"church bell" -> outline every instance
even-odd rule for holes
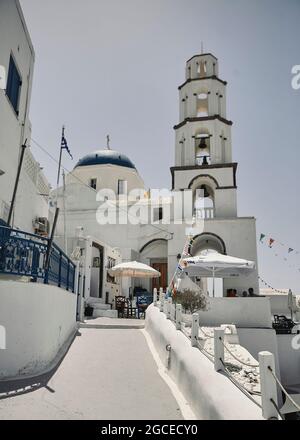
[[[207,147],[206,143],[206,139],[205,137],[201,137],[199,145],[200,150],[201,149],[206,149]]]

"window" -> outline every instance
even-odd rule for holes
[[[197,72],[199,77],[205,77],[207,73],[207,66],[206,61],[200,61],[200,63],[197,63]]]
[[[203,117],[208,116],[208,94],[203,92],[197,95],[197,117]]]
[[[153,221],[156,222],[157,222],[163,219],[163,208],[161,207],[157,207],[159,208],[154,208],[153,211]]]
[[[118,195],[123,195],[127,193],[127,181],[123,180],[118,180]]]
[[[95,178],[91,178],[90,181],[90,187],[96,190],[97,184],[97,179]]]
[[[10,101],[17,115],[18,115],[19,111],[19,100],[21,87],[22,83],[20,75],[18,71],[12,55],[11,54],[10,59],[9,68],[7,81],[6,94]]]

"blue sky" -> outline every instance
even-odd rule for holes
[[[36,52],[36,60],[31,108],[31,119],[33,126],[33,138],[58,158],[61,126],[66,124],[66,136],[74,157],[74,162],[65,157],[64,164],[71,170],[76,160],[92,150],[105,147],[107,132],[111,135],[111,146],[130,156],[149,187],[171,187],[171,177],[169,168],[174,162],[174,138],[173,125],[178,122],[178,85],[184,81],[185,60],[200,51],[203,40],[205,52],[212,52],[219,60],[220,77],[228,82],[227,93],[227,117],[232,121],[233,159],[238,162],[238,211],[241,216],[254,215],[257,219],[257,233],[263,232],[276,240],[271,250],[265,245],[258,245],[260,275],[271,285],[281,288],[290,287],[300,293],[300,253],[291,252],[287,257],[287,248],[277,244],[278,240],[300,251],[299,217],[300,101],[300,91],[291,88],[291,67],[300,63],[300,0],[129,0],[20,0]],[[33,144],[32,150],[45,169],[45,173],[54,185],[56,175],[56,164]]]

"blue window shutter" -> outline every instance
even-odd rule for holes
[[[10,60],[9,67],[7,83],[6,93],[16,113],[18,114],[19,100],[21,84],[21,78],[18,71],[13,58],[14,57],[10,56]]]

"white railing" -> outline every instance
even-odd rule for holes
[[[214,336],[209,335],[204,332],[200,326],[200,318],[198,313],[194,313],[192,317],[191,332],[187,331],[183,317],[181,304],[174,304],[171,297],[166,298],[162,288],[160,288],[159,295],[155,287],[153,294],[153,300],[154,306],[158,307],[161,312],[165,314],[167,319],[174,323],[176,329],[182,332],[190,341],[192,346],[198,349],[213,362],[216,371],[220,371],[227,374],[230,380],[254,403],[262,409],[262,416],[266,419],[282,419],[285,408],[279,409],[278,402],[278,388],[284,393],[289,404],[293,408],[295,412],[300,411],[300,406],[297,401],[300,395],[289,395],[276,375],[274,356],[272,353],[265,351],[259,352],[259,361],[255,364],[241,360],[231,350],[226,342],[225,331],[226,325],[218,328],[214,328]],[[225,358],[225,352],[229,353],[231,357],[246,367],[254,369],[259,378],[261,391],[250,391],[241,383],[237,379],[231,372],[229,368],[230,364]],[[204,341],[209,339],[214,339],[213,352],[207,351],[204,347]],[[204,336],[199,338],[199,329]],[[168,354],[171,356],[171,346]]]
[[[213,207],[205,207],[201,208],[196,208],[194,214],[196,219],[200,220],[205,219],[211,219],[215,217],[215,212]]]
[[[211,158],[208,154],[207,156],[196,156],[195,160],[195,164],[199,166],[208,165],[212,164],[211,163]]]

